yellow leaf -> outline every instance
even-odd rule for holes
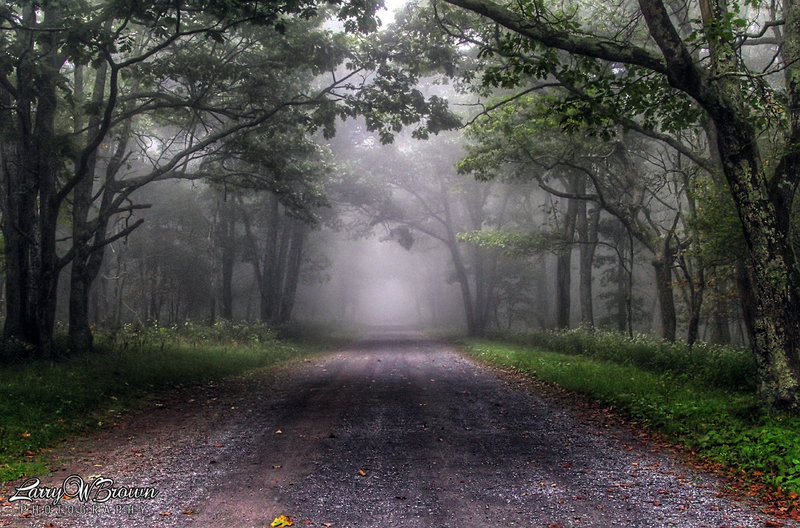
[[[20,437],[24,438],[28,438],[32,436],[31,435],[28,431],[26,431],[22,433],[21,432]]]
[[[285,515],[281,515],[275,518],[270,525],[272,527],[288,527],[294,524],[293,520],[289,517]]]
[[[365,471],[363,469],[359,469],[358,472],[359,475],[363,477],[365,477],[367,475]]]
[[[276,431],[275,434],[280,434],[284,433],[280,429]]]

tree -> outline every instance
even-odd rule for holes
[[[360,213],[369,217],[371,226],[384,226],[387,238],[394,240],[407,249],[414,247],[417,238],[428,237],[447,250],[452,268],[450,281],[459,285],[467,330],[470,335],[478,335],[484,332],[492,320],[496,299],[498,261],[496,253],[484,248],[466,245],[458,239],[459,232],[476,230],[493,215],[502,216],[503,193],[493,186],[459,177],[454,166],[460,148],[458,140],[452,135],[446,135],[426,143],[404,136],[396,149],[389,151],[374,143],[363,145],[360,153],[361,163],[359,170],[367,171],[386,182],[384,191],[373,199],[362,202]]]
[[[677,320],[673,288],[673,269],[682,238],[678,228],[684,216],[680,211],[681,192],[671,192],[675,184],[668,169],[659,174],[652,163],[637,163],[634,159],[647,157],[651,146],[633,133],[622,135],[612,144],[575,129],[570,137],[562,133],[558,122],[566,117],[550,107],[556,99],[550,96],[529,94],[517,98],[494,111],[475,120],[469,128],[469,135],[473,141],[459,166],[461,171],[471,173],[480,179],[499,178],[537,182],[546,192],[568,202],[556,230],[561,234],[547,239],[558,256],[556,305],[559,313],[558,326],[567,327],[569,323],[569,297],[571,260],[580,204],[588,202],[616,218],[628,232],[653,255],[652,263],[660,309],[662,337],[675,341]],[[591,223],[583,210],[580,220],[586,243],[582,243],[582,297],[591,297],[591,256],[596,239],[597,212]],[[589,300],[583,300],[583,312],[589,312]],[[590,237],[590,224],[594,232]]]
[[[88,293],[102,260],[103,248],[133,231],[139,224],[134,222],[110,236],[107,231],[115,218],[141,207],[128,201],[135,189],[164,178],[191,177],[200,158],[214,152],[224,140],[256,129],[276,120],[301,121],[310,129],[321,127],[332,134],[335,117],[363,112],[390,120],[394,114],[408,112],[394,100],[375,90],[360,95],[357,88],[370,82],[399,91],[415,81],[413,74],[398,77],[397,70],[387,66],[373,76],[359,75],[386,58],[357,53],[353,40],[319,27],[324,13],[334,13],[349,31],[373,31],[377,26],[373,2],[260,2],[191,0],[187,2],[69,2],[58,0],[45,3],[22,1],[6,3],[0,9],[0,92],[3,230],[6,259],[7,313],[3,335],[46,357],[52,355],[57,285],[60,271],[72,262],[70,333],[76,346],[89,346]],[[68,211],[71,217],[71,246],[63,249],[57,244],[60,218]],[[425,116],[429,108],[443,112],[442,102],[413,96],[413,116]],[[131,173],[128,161],[137,156],[151,163],[150,169]],[[315,76],[325,73],[330,81],[312,86]],[[153,127],[159,127],[159,138],[147,132]],[[337,71],[347,59],[348,72]],[[383,126],[381,119],[373,118],[374,127]]]
[[[800,408],[800,321],[794,315],[800,307],[800,272],[793,246],[792,208],[800,175],[797,143],[800,138],[800,41],[799,6],[787,1],[776,11],[757,1],[740,8],[723,0],[700,0],[697,9],[688,3],[641,0],[634,6],[623,2],[613,13],[608,31],[593,22],[591,5],[579,2],[565,6],[535,1],[506,6],[487,0],[444,0],[493,21],[509,31],[500,35],[506,51],[517,50],[515,64],[508,65],[513,77],[546,77],[550,75],[575,79],[596,94],[601,107],[615,107],[629,123],[669,139],[669,133],[707,118],[706,129],[739,217],[749,254],[756,307],[753,315],[754,349],[759,367],[759,390],[765,402],[774,407]],[[768,76],[754,69],[744,50],[752,45],[777,43],[779,51],[766,71],[783,75],[784,87],[770,85]],[[778,140],[765,146],[761,133],[771,128]],[[771,30],[775,37],[763,37]]]
[[[93,4],[55,1],[44,4],[24,1],[4,4],[0,9],[2,60],[0,79],[0,107],[3,113],[3,135],[1,145],[3,230],[8,268],[6,279],[8,294],[4,336],[22,341],[44,356],[53,355],[52,337],[59,272],[77,256],[73,277],[75,337],[89,337],[83,301],[98,264],[92,253],[111,242],[104,232],[110,217],[130,209],[124,204],[137,183],[165,176],[206,147],[234,132],[263,123],[275,113],[276,107],[257,109],[242,120],[206,133],[172,155],[149,174],[122,184],[115,179],[116,167],[129,153],[122,146],[108,166],[106,188],[116,188],[116,194],[101,193],[103,204],[97,217],[88,217],[93,193],[92,181],[100,149],[116,126],[125,128],[132,115],[164,105],[170,86],[146,103],[128,105],[124,95],[135,97],[139,87],[138,75],[183,40],[195,38],[219,39],[223,33],[248,21],[267,25],[284,25],[287,15],[315,11],[315,4],[300,3],[287,6],[278,3],[253,5],[245,2],[204,2],[177,4],[170,2]],[[56,242],[60,213],[71,200],[75,245],[60,256]],[[87,100],[83,96],[84,78],[93,78],[93,90]],[[63,119],[68,111],[73,115],[71,131]],[[132,225],[116,235],[122,237],[137,226]],[[119,145],[125,145],[129,138],[122,131]]]

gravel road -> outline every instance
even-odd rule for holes
[[[569,405],[535,394],[524,382],[479,366],[447,347],[411,334],[373,338],[341,351],[273,371],[201,388],[178,389],[157,405],[96,436],[74,442],[59,454],[68,460],[40,486],[58,487],[72,473],[89,482],[99,476],[113,479],[115,487],[155,488],[159,493],[151,499],[112,499],[100,504],[64,499],[57,508],[48,500],[3,502],[0,526],[107,527],[183,526],[239,528],[266,528],[279,514],[291,517],[296,527],[456,527],[513,526],[543,528],[588,527],[740,527],[795,526],[761,513],[758,506],[730,500],[717,476],[700,473],[676,459],[675,453],[653,447],[629,431],[593,420]]]

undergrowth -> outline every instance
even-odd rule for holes
[[[690,348],[685,345],[665,343],[648,337],[629,338],[619,335],[581,331],[547,332],[537,335],[513,336],[506,340],[470,341],[465,346],[466,350],[481,360],[519,371],[538,379],[587,396],[622,413],[690,449],[703,458],[791,494],[800,494],[800,418],[767,412],[761,408],[755,390],[755,368],[749,354],[743,350],[702,345]]]
[[[37,361],[3,365],[0,372],[0,481],[8,481],[47,470],[42,451],[70,435],[100,427],[116,419],[120,413],[136,407],[155,395],[174,387],[200,385],[210,381],[276,365],[314,352],[320,348],[307,344],[297,346],[278,340],[266,325],[223,322],[212,326],[188,324],[170,327],[128,325],[116,331],[97,334],[94,351],[73,353],[55,361]]]

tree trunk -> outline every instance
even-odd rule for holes
[[[687,343],[691,346],[696,342],[699,336],[699,330],[701,314],[701,310],[703,302],[705,283],[705,272],[703,268],[699,267],[697,274],[697,282],[692,286],[690,294],[690,313],[687,330]],[[699,263],[700,266],[703,264]]]
[[[4,336],[22,341],[43,357],[51,357],[54,353],[53,336],[59,268],[57,263],[56,234],[59,206],[56,184],[61,155],[56,150],[55,120],[57,111],[58,72],[64,60],[56,44],[56,31],[43,31],[29,39],[30,46],[38,45],[18,63],[16,72],[17,88],[16,100],[9,106],[15,114],[8,124],[15,130],[4,139],[4,161],[3,174],[4,230],[8,271],[6,277],[7,301],[7,316],[4,328]],[[49,28],[59,26],[62,18],[60,6],[44,5],[41,23],[37,19],[37,14],[29,4],[23,8],[23,26]]]
[[[659,304],[661,319],[661,337],[667,341],[674,342],[676,338],[676,331],[677,323],[673,288],[672,283],[672,255],[667,247],[664,252],[658,256],[652,263],[655,271],[655,282]]]
[[[271,323],[276,321],[279,306],[278,291],[278,284],[279,256],[281,240],[281,223],[280,206],[278,198],[274,193],[269,193],[267,199],[267,229],[261,267],[262,279],[260,285],[261,293],[260,315],[262,322]]]
[[[302,262],[304,244],[307,233],[307,228],[301,220],[292,220],[291,241],[291,246],[289,251],[286,265],[285,278],[280,307],[279,322],[284,324],[290,321],[296,297],[296,293],[299,280]]]
[[[221,274],[221,298],[220,317],[229,320],[233,319],[233,292],[232,283],[234,264],[234,259],[233,252],[223,248]]]
[[[72,204],[73,258],[70,273],[69,312],[69,335],[70,347],[74,351],[92,348],[93,340],[89,318],[89,296],[92,283],[99,272],[102,256],[98,259],[93,259],[90,243],[92,236],[89,226],[89,216],[93,199],[92,195],[97,156],[94,152],[88,161],[85,174],[81,175],[73,190]],[[107,68],[105,64],[97,69],[92,95],[93,104],[99,104],[104,97]],[[75,72],[74,100],[83,101],[83,66],[78,66]],[[75,111],[73,128],[76,134],[81,134],[84,124],[80,111]],[[93,117],[89,120],[88,133],[95,131],[99,123],[99,117]],[[103,235],[105,235],[105,225],[103,225]],[[76,159],[74,165],[79,166]]]
[[[581,325],[590,328],[594,327],[592,270],[598,239],[599,207],[594,207],[587,215],[587,202],[580,200],[578,206],[576,229],[579,242],[579,291],[581,318]],[[585,183],[583,188],[579,188],[578,192],[585,193]]]
[[[567,199],[567,210],[564,214],[560,245],[557,255],[556,288],[556,328],[570,328],[571,299],[571,271],[572,263],[571,259],[577,219],[580,204],[582,201],[574,199]],[[581,178],[573,175],[569,177],[567,192],[574,194],[578,192]]]
[[[759,372],[759,392],[763,400],[773,408],[800,409],[800,317],[800,274],[791,241],[791,230],[786,227],[790,213],[780,199],[770,196],[755,140],[743,117],[738,119],[732,112],[720,112],[714,120],[717,125],[720,151],[724,153],[723,166],[744,231],[752,268],[754,310],[752,326],[754,350]]]
[[[468,274],[461,259],[460,253],[457,245],[454,244],[450,249],[456,271],[457,280],[459,284],[463,302],[467,327],[468,336],[477,336],[481,334],[483,329],[480,328],[475,317]]]
[[[219,206],[219,217],[220,221],[219,230],[221,258],[221,296],[220,317],[229,320],[233,319],[233,294],[232,281],[235,262],[235,227],[236,223],[234,215],[235,211],[226,193]]]
[[[617,329],[621,333],[632,331],[628,328],[630,303],[629,300],[630,288],[628,283],[629,273],[625,261],[625,251],[622,247],[618,247],[618,254],[616,274],[616,281],[617,289],[615,297],[616,311],[615,318]],[[624,227],[620,224],[620,232],[624,231]],[[618,239],[618,244],[622,245],[622,240]]]

